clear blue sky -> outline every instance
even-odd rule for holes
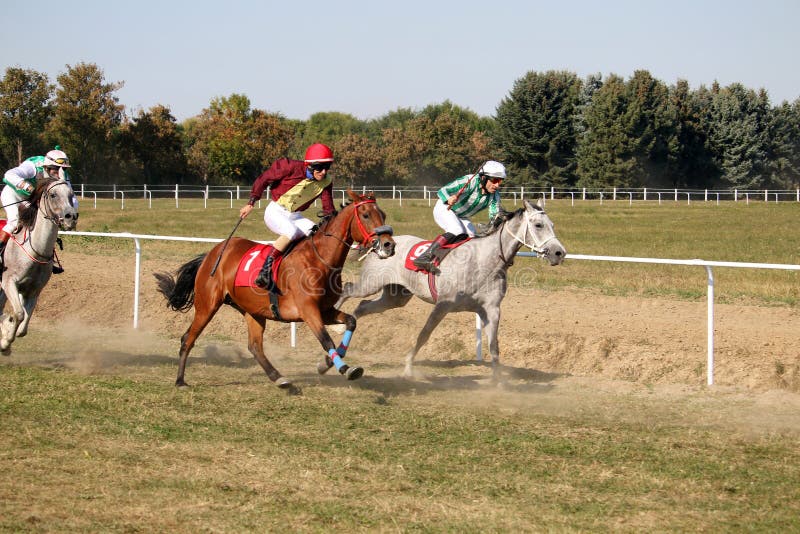
[[[404,106],[416,109],[447,100],[485,116],[491,115],[516,81],[529,71],[568,70],[582,78],[593,73],[629,77],[639,68],[670,85],[683,78],[694,88],[717,81],[723,86],[737,81],[752,89],[766,88],[773,105],[800,98],[800,0],[642,0],[396,1],[238,0],[212,1],[135,0],[127,2],[102,1],[2,0],[4,19],[0,33],[0,70],[15,66],[47,73],[53,83],[69,64],[96,63],[104,72],[106,81],[126,84],[116,93],[129,114],[159,104],[168,105],[179,121],[197,114],[215,97],[245,94],[253,107],[303,120],[318,111],[340,111],[367,120]]]

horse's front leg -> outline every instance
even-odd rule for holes
[[[486,334],[489,345],[489,349],[492,365],[493,377],[498,379],[500,371],[499,344],[498,337],[498,332],[500,317],[500,306],[488,306],[483,309],[478,310],[477,312],[483,324],[483,329]]]
[[[354,380],[363,376],[363,369],[359,367],[351,367],[345,364],[336,348],[335,344],[325,328],[323,318],[316,308],[310,313],[303,315],[303,320],[315,335],[321,344],[332,364],[340,373],[346,376],[348,380]],[[313,306],[307,306],[308,309]],[[355,322],[352,327],[355,328]]]
[[[336,325],[344,324],[346,329],[343,335],[342,341],[336,349],[336,352],[340,358],[344,358],[353,334],[356,328],[356,321],[355,317],[335,308],[333,308],[323,313],[322,318],[325,325],[337,324]],[[334,364],[332,359],[329,354],[318,364],[317,369],[320,374],[325,374]]]
[[[23,337],[27,334],[27,330],[34,310],[37,304],[40,293],[38,291],[35,295],[31,295],[26,300],[21,294],[21,304],[24,314],[17,328],[16,337]]]
[[[25,314],[24,309],[21,303],[22,298],[14,281],[8,279],[3,282],[3,288],[12,309],[10,313],[0,316],[0,352],[6,355],[10,353],[10,347],[16,336],[17,329]]]

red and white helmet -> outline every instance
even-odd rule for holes
[[[66,167],[70,167],[69,160],[66,154],[62,151],[58,149],[55,149],[48,152],[44,157],[43,167],[58,167],[62,168]]]
[[[305,155],[304,162],[308,164],[317,163],[333,162],[334,158],[332,149],[326,145],[319,143],[314,143],[307,148]]]

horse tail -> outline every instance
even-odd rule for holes
[[[157,281],[158,291],[164,295],[167,300],[167,306],[176,311],[185,312],[191,308],[194,302],[195,290],[195,278],[200,266],[205,258],[206,254],[202,254],[189,261],[178,269],[175,277],[167,273],[153,273]]]

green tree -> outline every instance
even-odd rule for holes
[[[169,108],[162,105],[157,105],[146,111],[140,111],[136,117],[122,126],[120,136],[120,147],[138,164],[144,182],[148,184],[172,184],[181,182],[186,173],[187,164],[182,148],[182,134],[175,118],[171,113]]]
[[[0,83],[0,144],[4,168],[18,165],[26,157],[43,151],[45,147],[43,137],[45,126],[53,110],[51,99],[54,91],[54,85],[50,84],[46,74],[14,67],[8,67]]]
[[[240,94],[233,94],[228,97],[215,98],[199,116],[185,123],[187,154],[190,166],[205,183],[214,184],[249,183],[274,159],[285,155],[294,138],[293,129],[279,115],[269,114],[259,110],[251,110],[249,98]]]
[[[664,187],[672,184],[671,170],[674,165],[678,146],[676,123],[677,113],[675,107],[670,104],[668,87],[662,82],[654,78],[645,70],[637,70],[626,84],[627,102],[622,118],[624,134],[628,137],[631,154],[635,162],[635,167],[626,181],[628,186],[639,187]]]
[[[784,189],[800,187],[800,97],[791,104],[786,101],[772,110],[770,118],[769,135],[768,171],[770,176],[769,182],[771,187]]]
[[[440,104],[430,105],[417,114],[414,118],[403,122],[401,126],[384,129],[382,137],[386,171],[389,175],[414,184],[438,184],[477,167],[482,161],[491,157],[490,138],[484,131],[488,124],[475,113],[446,101]]]
[[[349,114],[337,112],[319,112],[313,114],[304,124],[302,134],[297,139],[297,145],[294,151],[296,157],[301,160],[306,149],[310,145],[317,142],[332,146],[341,138],[347,135],[355,134],[362,135],[366,133],[367,127],[364,122]]]
[[[122,121],[124,106],[120,105],[114,93],[123,86],[123,82],[105,83],[103,71],[97,65],[89,63],[80,63],[72,67],[67,64],[67,72],[59,75],[57,79],[59,86],[56,91],[54,118],[48,125],[47,133],[50,140],[60,144],[70,157],[73,167],[73,174],[86,182],[92,181],[106,183],[114,180],[116,176],[110,169],[116,164],[114,151],[116,131]]]
[[[711,188],[717,181],[719,173],[708,145],[708,134],[712,95],[708,88],[702,87],[695,91],[690,91],[687,80],[679,80],[670,91],[670,102],[675,111],[676,131],[676,144],[674,160],[670,167],[671,187],[680,188]]]
[[[576,163],[575,152],[577,143],[576,118],[581,102],[582,81],[573,73],[562,71],[549,71],[545,73],[528,72],[523,78],[516,81],[508,97],[504,98],[498,106],[496,112],[497,127],[494,133],[494,141],[503,154],[503,159],[510,167],[519,180],[543,186],[572,186],[576,180]]]
[[[334,143],[333,148],[336,160],[335,166],[333,167],[334,179],[339,186],[350,186],[354,187],[358,184],[365,185],[380,184],[383,178],[383,155],[379,144],[364,135],[354,134],[348,134],[341,137]]]
[[[758,93],[737,83],[716,91],[713,98],[709,128],[709,139],[720,174],[721,185],[731,188],[749,189],[760,188],[765,185],[768,174],[765,162],[769,149],[768,135],[769,121],[769,103],[766,94],[763,90]]]
[[[630,186],[636,165],[632,143],[626,131],[623,119],[628,106],[628,94],[625,81],[613,73],[593,95],[591,105],[586,108],[583,115],[584,132],[580,137],[576,151],[578,181],[576,185],[583,187],[623,187]]]

